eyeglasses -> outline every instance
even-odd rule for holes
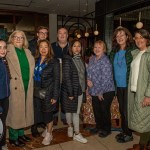
[[[132,39],[137,40],[141,40],[145,39],[141,36],[139,37],[135,37]]]
[[[49,33],[47,32],[39,32],[39,34],[47,35]]]
[[[24,40],[24,37],[13,36],[14,39],[17,40]]]

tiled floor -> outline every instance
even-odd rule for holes
[[[30,134],[30,130],[30,129],[26,131],[26,134],[29,134],[29,135],[32,139],[32,142],[26,144],[26,146],[22,148],[18,148],[11,146],[8,143],[9,149],[10,150],[32,150],[30,149],[39,150],[125,150],[128,148],[132,147],[132,145],[139,142],[139,136],[135,134],[134,135],[134,140],[131,142],[126,143],[122,144],[116,142],[115,137],[116,134],[120,132],[114,131],[113,130],[112,134],[105,138],[101,138],[96,135],[92,135],[87,131],[83,130],[83,128],[81,131],[84,136],[88,139],[88,143],[84,144],[82,144],[78,142],[72,140],[72,138],[68,138],[67,135],[67,126],[64,126],[60,120],[60,118],[57,126],[54,126],[53,136],[53,140],[50,146],[43,146],[41,143],[43,138],[41,137],[37,138],[33,138]],[[40,129],[41,132],[44,130]],[[82,128],[82,126],[80,127]]]
[[[98,137],[97,135],[93,136],[90,136],[86,139],[88,139],[88,143],[86,144],[82,144],[78,142],[74,141],[71,141],[58,144],[42,148],[36,149],[37,150],[126,150],[128,148],[132,147],[133,144],[138,143],[139,139],[140,138],[136,135],[134,135],[134,141],[123,144],[120,144],[115,141],[115,136],[117,133],[118,132],[114,132],[108,137],[103,139]]]

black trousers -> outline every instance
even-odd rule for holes
[[[119,105],[119,109],[121,116],[121,125],[122,129],[125,134],[130,136],[132,135],[132,131],[128,128],[128,120],[127,115],[128,117],[127,110],[127,95],[128,89],[125,87],[117,87],[117,97]]]
[[[1,119],[3,124],[3,129],[4,127],[3,132],[2,139],[0,139],[0,147],[4,146],[6,143],[6,119],[8,111],[9,103],[9,98],[7,97],[8,98],[1,99],[0,102],[0,106],[1,106],[3,110],[1,115],[0,116]]]
[[[103,96],[104,100],[100,101],[98,97],[99,96],[92,96],[92,102],[93,110],[95,118],[96,126],[97,129],[100,130],[108,132],[112,131],[111,130],[111,114],[110,109],[113,98],[115,94],[114,90],[113,92],[108,92],[103,94]]]

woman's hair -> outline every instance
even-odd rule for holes
[[[11,76],[10,71],[6,57],[2,58],[3,61],[6,66],[7,71],[10,79],[11,79]],[[0,42],[5,42],[6,44],[6,41],[2,39],[0,39]],[[7,47],[7,44],[6,45]]]
[[[41,43],[45,42],[46,44],[47,42],[48,48],[48,53],[46,57],[46,62],[47,62],[54,57],[54,53],[50,43],[47,39],[42,39],[44,40],[39,40],[37,46],[35,57],[36,62],[40,56],[41,56],[39,48]]]
[[[81,52],[80,53],[82,58],[84,56],[83,47],[81,41],[77,39],[74,39],[71,43],[69,49],[69,54],[72,58],[73,57],[73,53],[72,48],[75,43],[75,42],[79,42],[81,46]]]
[[[97,40],[99,41],[95,41],[94,44],[95,45],[96,44],[103,45],[103,50],[105,54],[107,50],[105,42],[101,40]],[[94,48],[94,47],[93,46],[93,48]]]
[[[150,44],[150,34],[147,30],[143,29],[140,29],[136,31],[134,35],[137,33],[141,35],[143,38],[147,40],[147,44],[145,45],[149,46]]]
[[[23,48],[27,49],[28,47],[28,41],[24,32],[20,30],[16,30],[9,36],[8,43],[13,44],[13,40],[14,36],[18,33],[21,33],[24,39],[23,42]]]
[[[120,47],[120,46],[117,42],[116,37],[118,33],[118,32],[123,31],[128,38],[127,37],[126,45],[125,49],[126,48],[134,45],[132,44],[134,43],[132,35],[127,28],[123,27],[119,27],[117,28],[116,28],[113,34],[112,42],[112,46],[113,50],[114,50],[118,51]]]

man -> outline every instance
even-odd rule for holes
[[[68,37],[68,32],[66,28],[60,28],[59,30],[58,28],[57,37],[57,41],[51,44],[56,58],[58,58],[60,62],[61,70],[62,68],[62,61],[63,55],[68,53],[69,46],[69,42],[67,41]],[[59,106],[59,102],[58,100],[57,107],[58,105],[57,109],[58,108],[54,115],[54,125],[57,125],[58,119]],[[61,121],[64,122],[62,123],[66,125],[67,123],[66,124],[66,119],[64,111],[61,108]],[[62,74],[62,69],[61,71],[61,76]]]
[[[40,40],[47,39],[48,37],[48,28],[43,26],[39,26],[37,29],[37,33],[35,34],[38,36],[30,41],[29,42],[29,49],[34,57],[35,55],[37,46],[37,42]]]
[[[31,52],[33,56],[35,56],[37,47],[37,44],[39,40],[47,39],[48,37],[48,28],[43,26],[39,26],[37,29],[37,33],[35,34],[38,36],[30,41],[29,42],[29,49]],[[39,119],[38,117],[39,122],[42,122],[37,124],[35,122],[35,124],[31,126],[31,132],[33,137],[41,136],[40,135],[38,131],[37,127],[40,127],[45,128],[45,124],[43,122],[41,118],[42,118],[40,114],[41,114],[41,109],[40,111],[41,106],[41,102],[37,101],[35,101],[34,104],[34,114],[37,114],[34,116],[39,116]],[[36,118],[35,120],[37,120]],[[37,115],[38,114],[40,115]]]

